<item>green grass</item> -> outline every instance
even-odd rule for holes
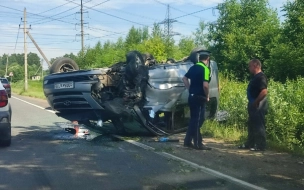
[[[32,97],[43,99],[45,99],[45,97],[43,91],[43,86],[42,81],[33,81],[29,80],[28,83],[28,89],[26,92],[24,89],[24,81],[20,81],[13,83],[11,83],[12,91],[14,93],[20,95]]]
[[[267,141],[268,147],[272,149],[286,152],[290,152],[295,154],[304,155],[304,89],[304,78],[300,78],[293,81],[288,81],[284,84],[270,80],[268,86],[268,90],[269,110],[266,116],[266,121]],[[227,78],[221,77],[220,82],[221,91],[220,98],[220,110],[226,110],[229,114],[228,120],[224,123],[219,123],[216,121],[206,121],[202,129],[202,133],[206,136],[222,139],[231,142],[242,143],[246,140],[247,134],[247,120],[248,116],[246,108],[247,104],[246,94],[247,82],[238,82]]]
[[[229,142],[233,142],[238,143],[244,139],[245,139],[246,135],[246,131],[244,129],[240,129],[236,127],[231,126],[224,123],[220,123],[216,121],[208,120],[206,121],[205,121],[204,125],[201,130],[204,137],[211,137],[224,140],[224,141]]]

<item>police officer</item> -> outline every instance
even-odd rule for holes
[[[200,132],[200,129],[203,123],[205,118],[205,114],[206,102],[209,101],[209,92],[210,70],[206,65],[208,65],[210,57],[210,51],[202,51],[197,53],[198,62],[190,68],[183,78],[183,83],[184,81],[185,86],[189,91],[188,103],[190,110],[190,121],[184,141],[184,146],[200,150],[212,150],[208,147],[202,144],[202,136]],[[193,144],[191,143],[193,139]],[[189,81],[190,78],[190,83]]]

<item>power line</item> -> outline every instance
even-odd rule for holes
[[[33,13],[27,12],[28,14],[37,16],[45,18],[51,18],[46,16],[45,16]],[[2,7],[16,11],[23,12],[23,11],[16,9],[1,5],[0,6],[1,7]],[[73,25],[75,24],[67,22],[57,19],[54,18],[53,20],[58,20],[58,21],[70,24],[74,24]]]
[[[14,52],[15,53],[17,42],[18,41],[20,28],[21,20],[20,21],[18,31],[15,45]]]
[[[70,2],[68,2],[66,3],[56,7],[40,13],[37,14],[40,14],[45,13],[58,8],[62,7],[67,4],[70,4]],[[51,16],[50,18],[51,18],[58,15],[65,13],[68,11],[69,11],[78,7],[79,6],[72,8],[71,8],[62,12],[56,14]],[[48,18],[44,18],[44,19],[39,20],[32,23],[33,24],[40,21],[47,19]],[[85,3],[87,3],[93,0],[90,0]]]
[[[142,15],[140,15],[129,12],[121,10],[113,10],[115,11],[119,11],[117,12],[123,13],[134,16],[146,19],[151,20],[155,21],[153,22],[157,21],[157,19],[149,17]]]
[[[65,5],[70,3],[68,2],[64,4],[58,6],[45,11],[39,13],[37,14],[42,14],[50,11],[64,6]]]
[[[120,32],[116,32],[102,29],[98,28],[91,27],[87,27],[90,29],[103,31],[108,32],[110,32],[114,34],[123,34],[123,35],[126,33]]]
[[[186,12],[171,6],[170,7],[171,9],[184,13],[189,14],[187,13]],[[153,0],[156,2],[165,6],[166,6],[168,5],[164,3],[159,1],[160,0]],[[200,17],[193,15],[192,14],[193,17],[200,18]]]
[[[51,21],[41,22],[39,22],[47,19],[52,19],[54,17],[67,12],[68,11],[72,10],[76,8],[78,8],[78,6],[76,7],[74,7],[64,11],[51,16],[50,17],[41,19],[37,21],[32,22],[31,24],[35,24],[35,23],[39,24],[48,23],[46,22],[51,22],[52,20]],[[58,19],[59,19],[67,17],[67,16],[63,16],[65,17],[57,18]],[[76,14],[75,13],[68,15],[68,16]]]
[[[216,8],[218,6],[213,6],[215,7],[211,7],[197,11],[190,13],[180,16],[179,16],[173,19],[177,19],[188,16],[201,12],[212,9]]]
[[[91,7],[83,6],[87,8],[103,14],[116,18],[122,20],[132,23],[144,26],[147,26],[148,28],[148,26],[141,23],[140,23],[126,19],[121,17],[110,14],[102,11],[100,11]],[[70,1],[70,2],[78,5],[80,4]]]
[[[66,18],[70,16],[75,14],[76,13],[71,13],[73,14],[66,15],[62,17],[54,19],[47,21],[36,23],[34,23],[39,21],[36,21],[33,23],[30,24],[40,25],[38,24],[43,24],[54,21],[55,20],[67,23],[75,25],[74,24],[74,23],[69,22],[60,20],[58,19]],[[46,19],[41,19],[44,20]],[[50,16],[49,18],[51,18]]]

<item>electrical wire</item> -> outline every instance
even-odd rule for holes
[[[55,20],[56,20],[67,23],[72,24],[74,25],[75,24],[67,21],[58,20],[64,18],[66,18],[70,16],[75,14],[76,13],[71,13],[73,14],[66,15],[62,17],[54,19]],[[36,21],[39,23],[34,23],[36,22],[30,24],[33,24],[38,25],[43,24],[54,21],[52,20],[48,20],[50,21],[40,22]],[[44,20],[46,19],[41,19]]]
[[[188,14],[187,12],[181,10],[171,6],[169,7],[172,9],[183,13]],[[167,4],[166,4],[162,2],[161,2],[158,0],[153,0],[156,2],[165,6],[169,5]],[[201,18],[199,17],[194,15],[190,15],[197,18]]]
[[[96,5],[92,7],[82,6],[87,8],[89,8],[87,9],[93,10],[100,13],[116,18],[122,20],[132,23],[144,26],[145,26],[149,27],[147,25],[137,22],[129,20],[130,19],[127,19],[117,16],[101,11],[98,10],[93,8],[93,7],[97,6]],[[81,5],[72,1],[68,1],[75,4],[79,5]],[[110,1],[108,0],[104,2]]]
[[[59,13],[51,16],[50,17],[41,19],[37,21],[31,22],[31,24],[36,24],[36,25],[41,24],[48,23],[46,22],[51,22],[52,20],[51,21],[41,22],[42,21],[48,19],[52,19],[54,17],[67,12],[68,11],[72,10],[76,8],[78,8],[78,6],[76,7],[74,7]],[[63,16],[65,17],[58,18],[56,19],[66,18],[67,16]],[[68,16],[76,14],[75,13],[68,15]]]
[[[212,9],[216,8],[218,6],[213,6],[215,7],[211,7],[204,9],[200,10],[190,13],[180,16],[173,18],[176,19],[177,19],[192,15],[197,13]]]
[[[18,30],[16,41],[14,51],[15,54],[16,48],[16,47],[19,36],[20,27],[19,27]],[[20,26],[21,23],[21,22],[20,20],[19,26]]]
[[[98,28],[91,27],[87,27],[90,29],[103,31],[108,32],[110,32],[114,34],[121,34],[125,35],[125,33],[120,32],[116,32],[102,29]]]
[[[50,11],[64,6],[65,5],[69,4],[71,2],[68,2],[64,4],[58,6],[45,11],[39,13],[37,14],[42,14]]]

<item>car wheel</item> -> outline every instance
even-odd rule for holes
[[[8,94],[8,97],[11,98],[11,94]]]
[[[8,131],[8,137],[10,137],[6,140],[1,140],[0,142],[0,146],[4,146],[7,147],[11,145],[11,130]]]
[[[11,139],[3,141],[0,141],[0,145],[6,147],[10,146],[11,144]]]
[[[126,67],[126,71],[128,78],[128,79],[132,79],[137,76],[139,67],[144,65],[144,60],[142,56],[142,54],[137,51],[129,51],[126,57],[127,61],[126,59],[127,66]]]
[[[79,70],[79,67],[75,61],[69,58],[65,57],[61,58],[58,58],[51,66],[49,70],[50,70],[50,74],[55,73],[68,72],[72,71]]]

